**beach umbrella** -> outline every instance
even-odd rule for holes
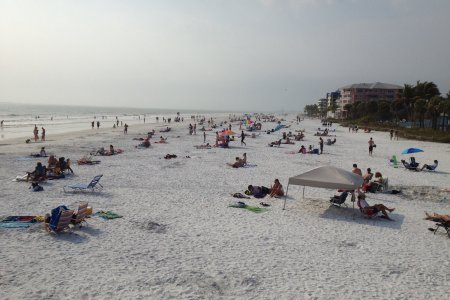
[[[230,130],[226,130],[221,133],[224,135],[232,135],[236,134],[234,131]]]
[[[424,152],[424,151],[418,148],[408,148],[404,150],[403,150],[401,154],[411,154],[415,153]]]

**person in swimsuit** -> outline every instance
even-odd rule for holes
[[[364,193],[360,193],[358,196],[358,205],[363,213],[369,215],[373,215],[379,212],[383,214],[386,219],[393,221],[394,220],[389,217],[387,212],[392,212],[396,209],[394,208],[389,208],[382,204],[377,204],[370,206],[365,199],[366,198]]]
[[[369,155],[372,156],[373,148],[375,147],[375,143],[372,138],[371,136],[368,142],[369,146]]]

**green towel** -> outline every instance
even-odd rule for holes
[[[266,212],[267,210],[268,209],[254,206],[245,205],[235,204],[230,204],[229,207],[237,208],[241,208],[246,209],[253,212],[258,213]]]
[[[104,219],[109,219],[122,218],[122,216],[115,213],[111,211],[99,211],[95,213],[94,216],[98,216]]]

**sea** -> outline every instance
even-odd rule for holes
[[[82,130],[91,129],[91,122],[100,122],[100,128],[112,128],[114,123],[118,120],[131,126],[134,124],[143,124],[145,119],[145,123],[151,124],[156,123],[156,117],[159,117],[159,122],[162,123],[164,118],[172,118],[172,122],[178,114],[184,118],[185,122],[191,119],[191,116],[203,115],[209,117],[223,116],[236,113],[219,111],[183,110],[175,110],[144,108],[110,107],[80,106],[47,105],[24,104],[0,102],[0,121],[3,120],[3,125],[0,129],[0,142],[18,138],[33,139],[33,132],[34,126],[38,126],[40,138],[42,126],[46,131],[46,138],[50,139],[52,134],[57,134],[75,132]]]

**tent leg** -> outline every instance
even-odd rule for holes
[[[302,194],[304,200],[305,187],[303,187],[303,196]]]
[[[353,205],[353,220],[355,220],[355,191],[353,191],[352,194],[352,198],[351,198]]]
[[[284,201],[283,210],[285,210],[286,203],[288,190],[289,186],[289,184],[288,184],[286,189],[285,200]]]

